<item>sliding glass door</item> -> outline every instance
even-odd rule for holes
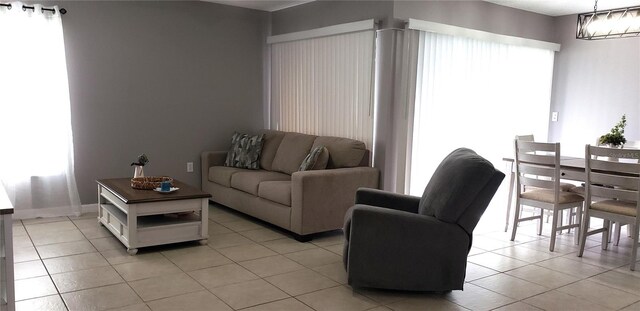
[[[498,168],[502,168],[501,158],[512,155],[514,135],[534,133],[536,140],[546,141],[547,137],[554,55],[552,50],[510,45],[435,33],[421,32],[419,42],[417,79],[410,160],[409,194],[421,195],[432,174],[442,159],[453,150],[460,147],[471,148],[494,163]]]

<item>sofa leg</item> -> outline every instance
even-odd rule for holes
[[[292,233],[293,236],[295,240],[302,243],[311,241],[312,240],[312,236],[311,234],[305,235],[301,235],[294,233]]]

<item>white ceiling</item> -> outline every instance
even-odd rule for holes
[[[280,10],[291,7],[310,2],[315,0],[202,0],[207,2],[211,2],[228,5],[253,9],[271,12]]]
[[[525,10],[551,16],[558,16],[588,12],[593,10],[594,0],[483,0],[485,1],[509,7]],[[271,12],[310,2],[315,0],[203,0],[205,1]],[[640,0],[598,0],[598,7],[599,10],[633,6],[640,6]],[[458,0],[445,0],[448,1],[460,1]],[[424,1],[434,1],[432,0],[421,0]],[[402,2],[408,0],[398,0]]]

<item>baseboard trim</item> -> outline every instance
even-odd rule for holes
[[[96,203],[92,203],[94,204],[83,204],[81,207],[81,212],[82,214],[94,212],[98,213],[98,206],[100,206]]]

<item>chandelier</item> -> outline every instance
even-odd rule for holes
[[[577,39],[592,40],[631,37],[640,37],[640,6],[630,7],[599,11],[597,9],[597,0],[595,0],[594,12],[582,13],[578,15],[576,37]]]

